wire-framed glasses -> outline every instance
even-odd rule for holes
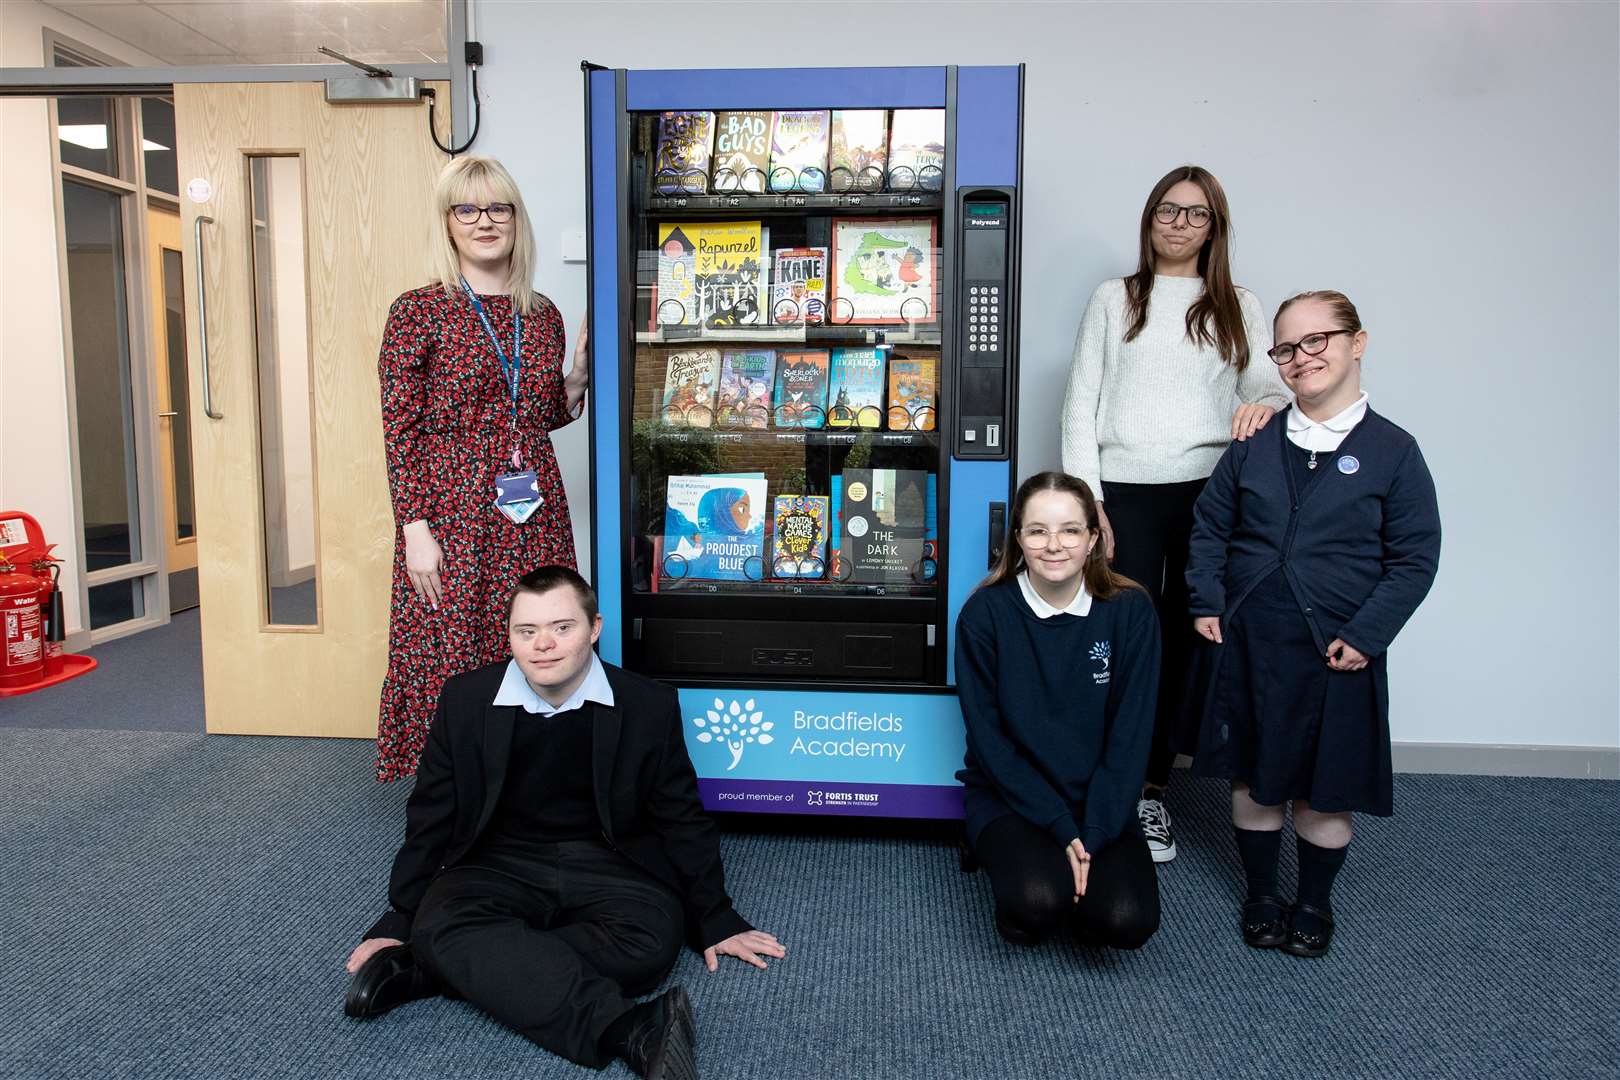
[[[458,222],[467,225],[475,225],[483,215],[487,214],[491,222],[497,224],[507,223],[513,219],[515,211],[514,204],[497,202],[484,206],[469,204],[457,204],[450,207],[450,212]]]
[[[1083,543],[1089,530],[1081,526],[1075,525],[1064,526],[1054,531],[1040,525],[1023,526],[1018,532],[1018,538],[1024,546],[1039,549],[1050,547],[1051,538],[1055,535],[1060,546],[1064,548],[1076,548]]]
[[[1315,356],[1324,352],[1331,337],[1340,334],[1348,334],[1356,332],[1349,329],[1337,329],[1309,334],[1293,343],[1279,343],[1269,350],[1267,354],[1275,364],[1282,366],[1290,362],[1294,357],[1296,349],[1306,355]]]

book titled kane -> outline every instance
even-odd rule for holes
[[[708,190],[709,167],[714,143],[714,113],[707,111],[671,111],[662,113],[659,124],[659,133],[653,166],[653,191],[659,195],[700,194]]]
[[[767,483],[763,472],[722,475],[672,476],[668,478],[661,576],[672,579],[758,581],[764,578],[764,535]]]
[[[780,578],[819,579],[825,575],[828,532],[828,496],[778,494],[774,502],[772,541],[772,575]]]
[[[723,355],[719,387],[718,422],[721,428],[766,429],[769,425],[776,353],[769,349],[726,350]]]
[[[818,193],[827,190],[827,164],[829,144],[830,116],[828,109],[773,112],[772,141],[769,171],[769,189],[777,193]]]
[[[908,430],[931,431],[936,427],[938,358],[933,356],[908,356],[894,355],[889,361],[888,429],[893,431]]]
[[[864,192],[881,190],[884,184],[888,149],[888,114],[886,110],[833,110],[831,116],[829,171],[830,190],[834,192]]]
[[[833,218],[833,241],[828,274],[831,321],[840,324],[880,323],[887,324],[936,322],[940,305],[940,283],[936,265],[938,249],[937,220],[930,218],[848,218]]]
[[[820,429],[825,426],[827,416],[829,353],[825,350],[782,351],[779,360],[774,397],[773,418],[776,428]]]
[[[849,347],[832,349],[829,379],[829,400],[827,426],[832,428],[851,427],[878,429],[883,425],[883,401],[885,385],[885,350],[865,347]]]
[[[770,127],[772,114],[768,111],[723,111],[716,114],[713,160],[713,190],[722,193],[761,193],[765,192],[770,156]]]
[[[938,191],[943,190],[945,145],[945,115],[942,109],[896,109],[892,116],[888,155],[889,186],[892,190],[903,191],[915,190]]]
[[[720,350],[712,347],[670,352],[667,362],[665,386],[660,416],[665,425],[687,427],[710,427],[714,424],[716,392],[722,360]]]
[[[782,248],[775,251],[771,290],[772,295],[771,306],[772,321],[780,325],[803,324],[820,324],[825,322],[827,247],[805,247],[801,248]]]
[[[921,583],[924,570],[924,537],[927,513],[927,471],[919,470],[845,469],[842,473],[840,580],[867,583]]]

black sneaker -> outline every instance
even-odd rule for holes
[[[1171,828],[1170,816],[1162,801],[1155,798],[1142,798],[1138,800],[1137,810],[1138,818],[1149,848],[1152,859],[1155,863],[1163,863],[1175,859],[1177,851]]]
[[[628,1037],[624,1057],[638,1074],[648,1080],[698,1080],[695,1051],[695,1018],[690,1000],[683,988],[676,986],[655,1000],[658,1007]]]

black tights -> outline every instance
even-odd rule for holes
[[[995,923],[1004,938],[1018,944],[1035,944],[1068,923],[1082,940],[1116,948],[1131,949],[1142,947],[1158,928],[1161,911],[1155,867],[1137,822],[1133,818],[1124,834],[1100,851],[1092,853],[1086,894],[1075,903],[1073,874],[1063,849],[1048,833],[1013,813],[987,824],[972,847],[990,878],[996,905]]]

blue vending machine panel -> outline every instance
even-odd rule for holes
[[[950,669],[955,616],[1005,538],[999,534],[1013,475],[1022,68],[918,68],[636,71],[586,70],[592,375],[592,566],[607,626],[599,647],[603,659],[675,684],[681,695],[685,735],[706,805],[715,810],[940,818],[960,817],[964,737]]]

